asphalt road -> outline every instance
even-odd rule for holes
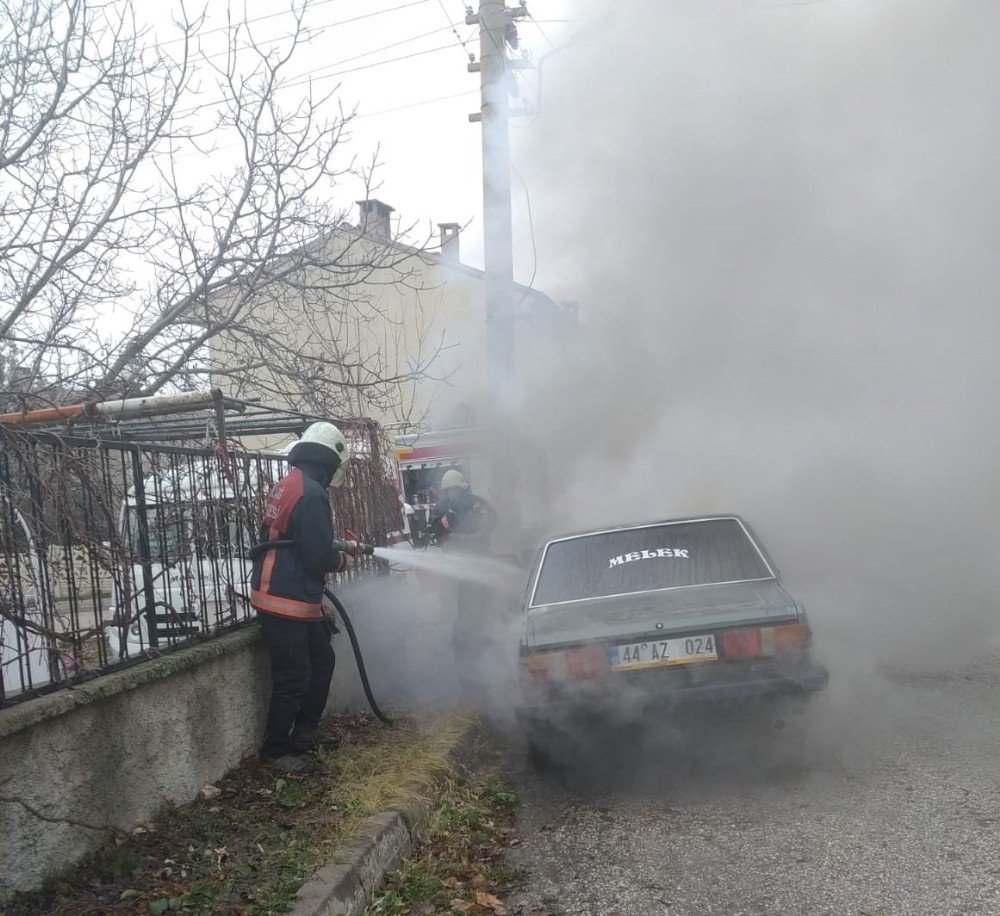
[[[511,912],[632,916],[642,914],[754,916],[761,914],[863,916],[1000,914],[1000,663],[993,660],[956,673],[891,676],[860,671],[837,677],[802,720],[775,737],[728,722],[706,722],[702,728],[668,736],[662,723],[650,722],[591,746],[580,769],[563,782],[528,772],[521,754],[512,753],[512,768],[521,792],[521,844],[511,851],[511,863],[527,871],[526,887],[509,901]]]

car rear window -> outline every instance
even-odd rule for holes
[[[550,543],[544,557],[531,603],[537,605],[660,589],[767,578],[774,576],[741,524],[732,518],[668,524],[598,533]]]

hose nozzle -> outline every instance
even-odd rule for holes
[[[338,550],[348,554],[355,558],[365,555],[372,555],[374,552],[374,545],[362,543],[356,540],[334,540],[334,547]]]

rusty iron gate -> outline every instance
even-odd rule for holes
[[[0,428],[0,707],[146,660],[196,640],[210,639],[252,620],[254,613],[248,604],[250,567],[248,550],[257,539],[263,503],[270,487],[287,470],[283,455],[222,448],[201,448]],[[401,507],[375,424],[361,424],[353,434],[354,453],[345,487],[331,492],[335,531],[350,531],[383,546],[401,526]],[[369,559],[348,575],[355,576],[381,571],[378,561]]]

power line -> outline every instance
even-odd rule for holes
[[[301,73],[288,77],[293,82],[285,83],[284,87],[303,84],[311,79],[316,75],[332,68],[340,67],[344,65],[418,40],[448,31],[449,27],[445,26],[385,45],[321,67],[315,68],[305,73]],[[375,62],[367,66],[376,66],[404,58],[395,58],[391,60]],[[182,113],[189,113],[198,109],[185,109]],[[221,56],[230,52],[226,51],[212,56]],[[209,107],[214,104],[223,104],[221,101],[217,103],[209,103]],[[351,69],[340,73],[353,72]],[[329,77],[341,74],[328,74]],[[442,48],[451,47],[455,45],[447,45]],[[198,106],[199,109],[207,106]]]
[[[514,309],[515,314],[520,308],[528,294],[533,288],[537,273],[538,262],[536,242],[531,205],[529,189],[526,181],[512,160],[510,160],[511,170],[521,182],[524,191],[529,225],[529,231],[532,249],[533,265],[530,279],[520,299]]]
[[[596,24],[592,22],[579,30],[562,44],[558,46],[553,45],[552,50],[545,53],[537,62],[535,69],[537,73],[537,86],[536,90],[537,100],[535,110],[530,120],[526,123],[511,125],[517,129],[524,129],[529,127],[537,121],[541,113],[542,97],[542,83],[543,67],[547,59],[572,47],[582,39],[586,33],[593,30]],[[570,22],[579,20],[531,20],[536,23],[541,22]],[[548,42],[552,44],[548,37],[544,36]]]
[[[362,65],[313,77],[314,70],[300,79],[293,79],[277,88],[281,90],[310,84],[315,82],[390,64],[441,51],[459,46],[453,42],[448,44]],[[229,100],[224,99],[212,102],[208,102],[179,111],[176,113],[181,116],[208,109],[226,105]],[[342,61],[328,66],[334,67],[339,66],[347,61]]]
[[[488,37],[495,51],[506,58],[506,43],[502,35],[499,44],[498,43],[492,29],[484,26],[480,23],[479,35],[481,39],[484,34]]]
[[[543,28],[542,29],[541,23],[529,14],[528,18],[536,27],[543,38],[554,51],[556,49],[556,45],[551,41]]]
[[[350,120],[373,117],[444,101],[450,100],[475,94],[478,94],[480,90],[477,88],[452,94],[429,99],[377,111],[354,115]]]
[[[325,28],[348,24],[355,22],[423,4],[430,0],[410,0],[408,2],[392,7],[359,15],[351,18],[330,23]],[[282,11],[240,21],[237,25],[246,25],[288,15],[291,10],[282,10]],[[232,27],[228,25],[214,28],[198,33],[198,37],[220,32],[231,31]],[[338,0],[317,0],[309,4],[305,9],[310,10],[327,5]],[[185,38],[178,38],[155,44],[153,47],[163,47],[185,41]]]
[[[443,0],[437,0],[442,12],[449,24],[451,30],[458,39],[467,55],[470,61],[474,59],[474,55],[469,51],[466,40],[460,35],[455,24],[451,19],[449,14],[444,4]]]
[[[328,69],[359,60],[372,55],[396,48],[401,46],[448,30],[448,26],[445,26],[380,47],[339,61],[335,63],[316,68],[309,71],[310,75],[323,72]],[[307,74],[298,74],[294,79]],[[454,45],[448,45],[444,47],[451,47]]]
[[[403,55],[380,61],[326,74],[315,78],[320,80],[348,74],[413,58],[459,46],[453,42],[448,44]],[[312,76],[285,84],[280,88],[290,88],[312,82]],[[338,63],[330,66],[339,66]]]
[[[335,66],[388,50],[416,40],[446,31],[449,27],[442,27],[378,48],[371,50],[328,66]],[[318,38],[328,29],[354,20],[343,20],[305,29],[309,39]],[[233,48],[211,54],[200,55],[198,60],[209,60],[229,55]],[[287,41],[290,36],[275,36],[277,37],[262,40],[259,44],[283,41]],[[235,51],[251,49],[255,46],[249,44],[237,47]],[[421,3],[427,0],[420,0]]]
[[[477,94],[481,91],[477,88],[455,93],[421,100],[414,102],[375,111],[348,115],[345,120],[345,126],[349,126],[355,120],[380,116],[455,99],[471,95]],[[220,146],[215,146],[203,151],[197,150],[174,154],[167,150],[155,151],[149,155],[153,158],[158,158],[165,155],[169,155],[175,160],[188,159],[198,155],[205,156],[243,147],[243,143],[230,143]]]

